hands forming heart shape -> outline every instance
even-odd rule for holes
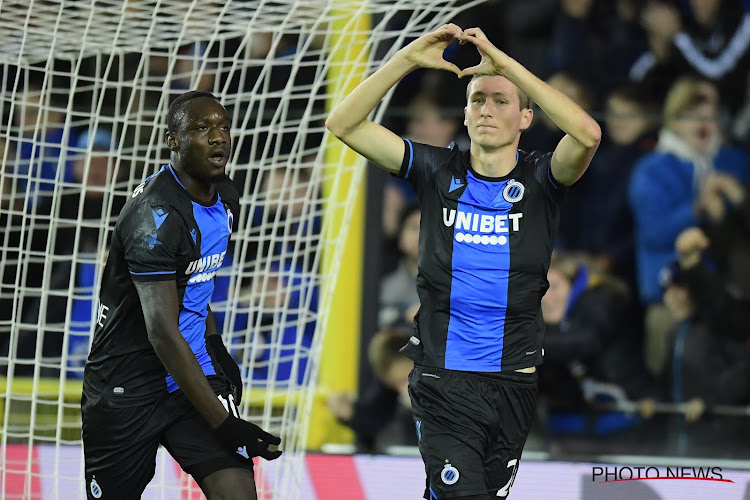
[[[502,75],[511,58],[491,43],[480,28],[472,28],[465,30],[454,24],[447,24],[435,31],[427,34],[416,40],[404,48],[402,52],[409,62],[419,67],[445,70],[455,73],[459,78],[475,75]],[[461,45],[471,43],[476,47],[481,57],[480,62],[476,65],[465,69],[461,69],[443,58],[444,51],[453,40],[458,40]]]

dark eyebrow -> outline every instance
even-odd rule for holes
[[[486,96],[485,92],[479,91],[475,91],[471,93],[469,97],[472,98],[478,96]],[[509,95],[508,94],[504,92],[495,92],[490,95],[497,96],[507,97]]]

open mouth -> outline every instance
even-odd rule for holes
[[[223,166],[227,164],[228,157],[225,151],[221,150],[216,150],[218,151],[213,151],[209,157],[209,160],[214,164],[218,166]]]

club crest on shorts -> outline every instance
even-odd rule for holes
[[[524,195],[525,189],[524,185],[514,179],[510,179],[507,184],[504,188],[502,193],[504,200],[510,203],[514,203],[521,200]]]
[[[101,488],[95,479],[96,478],[92,478],[89,485],[90,490],[91,494],[94,498],[101,498],[103,492]]]
[[[444,483],[448,485],[454,485],[458,480],[460,475],[458,470],[449,463],[447,463],[444,468],[441,472],[441,478]]]

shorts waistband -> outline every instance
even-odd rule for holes
[[[480,372],[457,370],[421,365],[416,364],[415,368],[422,370],[438,371],[442,373],[458,374],[473,377],[500,382],[507,383],[525,385],[531,385],[536,384],[538,371],[528,373],[513,371],[487,372]]]

